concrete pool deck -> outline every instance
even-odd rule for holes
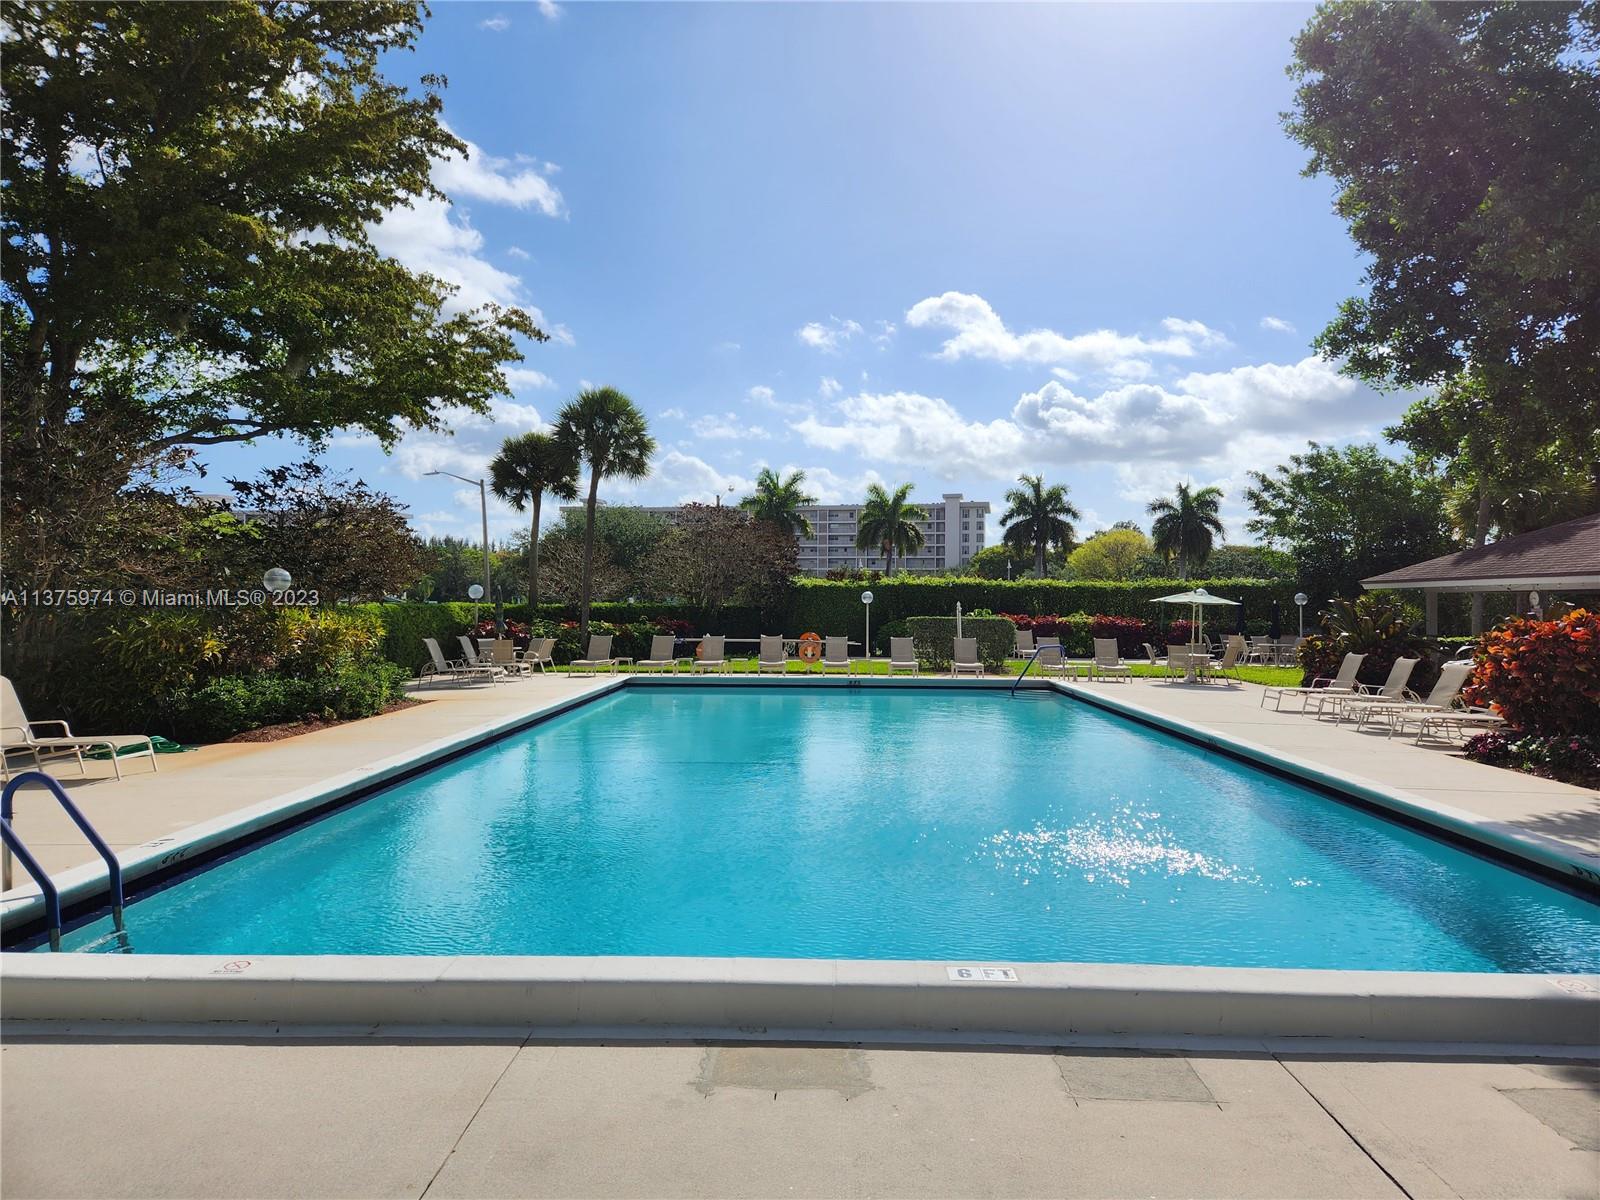
[[[184,1197],[814,1196],[1081,1197],[1593,1197],[1600,1193],[1600,1067],[1482,1057],[1441,1060],[1231,1052],[1168,1054],[1062,1047],[1011,1049],[553,1043],[528,1038],[202,1039],[166,1036],[143,1039],[10,1038],[0,1052],[0,1192],[9,1198]]]

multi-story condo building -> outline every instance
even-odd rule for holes
[[[960,493],[946,493],[939,502],[915,502],[927,512],[928,520],[918,523],[925,540],[920,550],[904,559],[896,558],[896,570],[934,571],[963,566],[984,546],[985,519],[991,507],[989,502],[964,499]],[[811,504],[799,508],[812,527],[812,536],[799,538],[798,555],[801,572],[821,576],[836,568],[885,569],[886,563],[881,550],[860,550],[855,547],[861,504]],[[679,511],[677,506],[641,506],[643,510],[670,518]],[[563,506],[562,511],[582,512],[582,506]]]

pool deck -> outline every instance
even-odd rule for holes
[[[1600,1197],[1600,1065],[1587,1061],[1417,1047],[1285,1049],[1247,1040],[1155,1052],[1138,1040],[1052,1039],[1035,1045],[821,1044],[547,1039],[537,1029],[301,1030],[168,1026],[45,1027],[11,1023],[0,1051],[0,1193],[9,1197],[188,1196],[1041,1196]],[[163,760],[157,776],[133,766],[123,782],[72,782],[69,790],[120,851],[594,690],[608,683],[554,676],[490,688],[441,690],[414,708],[277,743],[216,746]],[[1258,708],[1255,686],[1198,688],[1139,681],[1093,685],[1096,694],[1547,837],[1587,854],[1600,848],[1600,795],[1461,761],[1451,754]],[[24,791],[16,824],[53,872],[90,861],[75,828]]]

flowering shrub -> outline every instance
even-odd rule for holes
[[[1386,680],[1397,658],[1414,657],[1422,660],[1413,671],[1408,686],[1414,692],[1426,692],[1438,676],[1437,649],[1430,639],[1411,633],[1411,623],[1404,608],[1370,592],[1352,601],[1336,600],[1322,616],[1322,632],[1306,637],[1298,652],[1306,686],[1317,676],[1334,677],[1346,652],[1366,655],[1357,678],[1362,683],[1381,684]]]
[[[1523,735],[1494,731],[1476,735],[1468,741],[1464,749],[1465,756],[1472,760],[1590,786],[1600,783],[1600,735],[1559,735],[1555,736]]]
[[[1512,619],[1485,636],[1478,658],[1478,667],[1465,697],[1469,703],[1494,706],[1513,728],[1524,734],[1554,738],[1566,735],[1600,739],[1600,614],[1580,609],[1556,620]]]
[[[1140,618],[1096,615],[1090,625],[1089,632],[1092,650],[1092,639],[1116,639],[1119,655],[1126,658],[1144,658],[1143,642],[1153,640],[1154,635],[1148,622]]]
[[[1067,616],[1055,615],[1042,615],[1034,616],[1002,613],[997,614],[1011,621],[1017,629],[1031,631],[1036,638],[1047,637],[1058,638],[1066,655],[1073,657],[1086,657],[1091,653],[1092,647],[1090,629],[1094,619],[1085,613],[1075,613]]]

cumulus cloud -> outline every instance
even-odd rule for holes
[[[680,408],[674,407],[670,407],[661,411],[659,415],[662,419],[684,420],[686,416],[685,412]]]
[[[1009,329],[994,308],[981,296],[953,291],[919,301],[906,313],[907,326],[949,331],[935,357],[947,361],[971,358],[1009,364],[1028,364],[1092,370],[1117,379],[1143,379],[1153,374],[1152,357],[1187,358],[1228,345],[1227,337],[1199,321],[1170,317],[1161,322],[1163,333],[1153,337],[1104,329],[1068,336],[1046,328],[1019,332]]]
[[[503,371],[509,386],[515,391],[531,388],[546,389],[556,387],[555,381],[540,371],[519,367],[506,367]]]
[[[719,494],[725,503],[734,502],[753,488],[753,480],[735,471],[724,471],[695,455],[670,448],[657,455],[652,464],[650,473],[645,479],[636,481],[619,480],[607,485],[619,502],[643,504],[712,503]]]
[[[796,338],[807,346],[827,354],[837,354],[852,338],[863,333],[863,327],[854,320],[830,317],[827,323],[809,322],[796,331]]]
[[[765,439],[770,437],[769,431],[759,426],[741,424],[737,415],[733,413],[707,415],[696,419],[691,426],[692,432],[699,438],[712,440],[731,439]]]
[[[507,256],[513,258],[521,260],[529,260],[531,257],[529,253],[520,247],[514,245],[507,248],[506,252]]]
[[[479,22],[478,28],[496,33],[504,31],[510,27],[511,21],[504,16],[499,14]]]
[[[547,216],[558,217],[566,214],[562,194],[546,177],[543,166],[524,156],[510,159],[490,155],[470,140],[462,139],[467,145],[467,154],[452,153],[436,160],[432,170],[432,181],[450,197],[479,199],[520,209],[534,209]]]
[[[1274,316],[1269,315],[1261,318],[1260,327],[1266,330],[1292,334],[1297,332],[1296,328],[1290,321]]]
[[[537,0],[537,6],[541,14],[549,21],[553,22],[559,20],[565,10],[554,0]]]
[[[842,386],[837,379],[830,377],[822,377],[819,386],[819,392],[826,399],[831,399],[843,390]]]
[[[1404,398],[1386,397],[1345,376],[1331,362],[1314,355],[1294,364],[1243,366],[1224,371],[1191,373],[1167,385],[1137,382],[1119,384],[1092,395],[1079,394],[1058,379],[1021,395],[1007,416],[988,421],[970,420],[946,400],[913,392],[861,392],[837,401],[825,417],[807,417],[792,424],[793,430],[810,445],[836,452],[853,452],[868,460],[932,470],[944,479],[975,476],[1003,480],[1039,466],[1096,463],[1224,464],[1255,438],[1291,448],[1310,438],[1331,439],[1353,435],[1391,418],[1405,403]]]

